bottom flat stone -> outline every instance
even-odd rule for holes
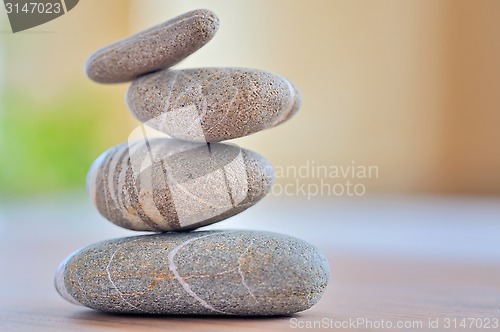
[[[330,275],[328,262],[323,254],[313,246],[299,239],[275,233],[252,231],[197,231],[186,233],[164,233],[123,238],[106,241],[91,245],[72,254],[62,262],[56,273],[56,287],[61,296],[72,303],[79,303],[90,308],[108,312],[124,313],[218,315],[286,315],[308,309],[319,300],[325,289]]]

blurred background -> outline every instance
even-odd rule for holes
[[[89,81],[82,70],[88,56],[100,47],[190,10],[207,7],[219,15],[222,24],[214,39],[175,68],[219,66],[253,67],[277,73],[291,79],[303,92],[303,106],[296,116],[282,125],[233,142],[266,156],[280,172],[274,189],[291,184],[291,195],[277,191],[240,215],[207,228],[233,228],[274,231],[306,239],[326,252],[332,265],[332,279],[323,302],[304,315],[329,315],[385,317],[498,317],[500,301],[500,0],[319,0],[311,1],[289,0],[82,0],[73,10],[49,23],[12,35],[4,7],[0,7],[0,253],[0,325],[28,321],[34,326],[60,324],[62,331],[81,329],[62,324],[85,324],[84,310],[65,303],[53,289],[53,274],[60,261],[77,248],[106,239],[137,234],[104,221],[85,194],[85,176],[93,160],[108,147],[125,141],[138,123],[124,105],[128,84],[102,85]],[[318,193],[316,189],[349,182],[362,186],[357,196]],[[88,317],[91,324],[105,324],[113,317]],[[330,174],[343,169],[346,175]],[[311,174],[327,169],[327,174]],[[362,170],[374,170],[363,176]]]
[[[104,149],[126,140],[130,132],[138,123],[128,112],[123,98],[128,85],[99,85],[84,77],[83,66],[86,58],[98,48],[189,10],[200,8],[210,8],[222,18],[219,32],[211,42],[176,67],[180,68],[206,66],[234,66],[259,68],[286,76],[299,86],[303,94],[303,105],[299,113],[284,125],[235,141],[238,145],[260,152],[279,167],[311,164],[342,167],[352,165],[376,166],[379,174],[362,180],[367,193],[500,194],[500,6],[500,2],[492,0],[346,1],[320,0],[312,2],[293,0],[211,1],[153,0],[84,0],[67,15],[28,31],[12,34],[3,7],[0,17],[0,78],[1,96],[0,125],[0,198],[84,190],[84,177],[91,163]],[[283,174],[277,181],[283,183],[293,181],[290,174]],[[330,177],[323,180],[333,182],[340,180]],[[303,181],[318,181],[307,176]]]

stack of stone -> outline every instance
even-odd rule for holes
[[[87,188],[94,204],[105,218],[118,225],[132,230],[159,232],[155,234],[116,239],[94,244],[75,252],[62,262],[56,274],[56,287],[61,296],[70,302],[106,312],[169,314],[284,315],[308,309],[318,301],[325,289],[329,276],[329,265],[323,254],[311,245],[298,239],[280,234],[256,231],[188,231],[229,218],[252,206],[269,192],[274,178],[272,167],[265,158],[251,151],[216,142],[248,135],[284,122],[297,111],[301,100],[299,91],[285,78],[259,70],[232,68],[205,68],[182,70],[167,69],[200,48],[212,38],[218,28],[219,19],[209,10],[197,10],[185,14],[97,51],[88,60],[86,70],[92,80],[103,83],[133,82],[128,91],[127,100],[131,112],[143,123],[171,136],[162,138],[144,137],[110,148],[95,161],[88,175]]]

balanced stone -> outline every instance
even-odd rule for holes
[[[62,262],[56,274],[56,287],[61,296],[70,302],[106,312],[156,314],[246,315],[286,315],[308,309],[318,301],[326,288],[330,273],[327,259],[318,249],[299,239],[275,233],[251,231],[198,231],[187,233],[166,233],[109,240],[86,247],[71,255]]]
[[[127,100],[130,110],[141,122],[145,122],[152,127],[179,139],[202,142],[215,142],[245,136],[280,124],[296,113],[301,103],[301,95],[297,88],[288,80],[278,75],[255,69],[231,68],[201,68],[181,70],[165,70],[150,74],[137,79],[133,82],[127,93]]]
[[[210,41],[215,34],[219,26],[219,19],[214,13],[208,10],[196,10],[184,14],[120,41],[103,48],[94,53],[88,60],[86,64],[86,71],[89,78],[100,83],[116,83],[130,81],[141,75],[169,67],[177,63],[197,50]]]
[[[101,214],[113,223],[128,229],[142,231],[156,231],[189,230],[220,221],[239,213],[253,205],[268,193],[274,179],[274,173],[271,164],[263,157],[253,152],[233,145],[216,143],[208,144],[193,143],[169,138],[156,138],[121,144],[111,148],[105,152],[94,162],[87,177],[87,188],[93,202]]]

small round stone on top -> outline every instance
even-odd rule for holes
[[[89,78],[99,83],[117,83],[130,81],[144,74],[171,67],[199,49],[212,39],[219,27],[219,19],[213,12],[203,9],[188,12],[163,23],[102,48],[91,55],[86,64],[86,72]]]

